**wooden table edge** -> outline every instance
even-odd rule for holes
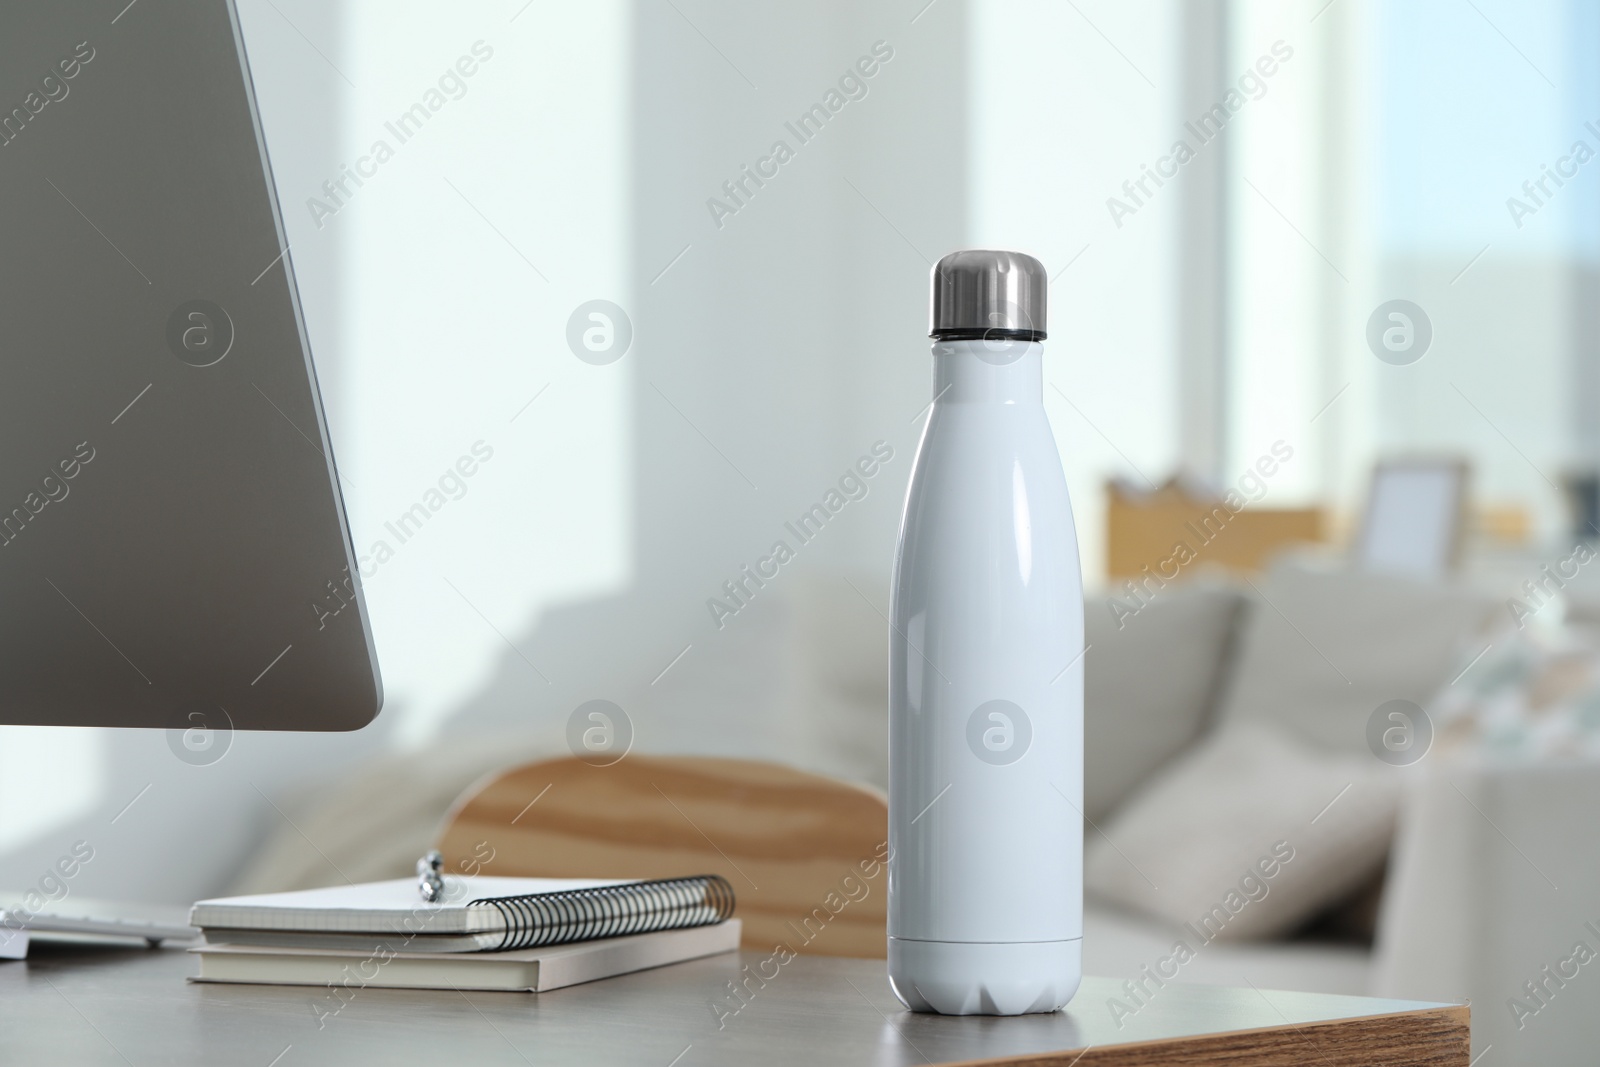
[[[1365,1067],[1379,1061],[1386,1067],[1467,1067],[1470,1060],[1470,1005],[1441,1004],[1410,1010],[1232,1031],[1224,1031],[1139,1042],[950,1062],[938,1067],[1179,1067],[1302,1067],[1306,1064],[1325,1064],[1329,1067]],[[1321,1032],[1327,1040],[1314,1039]]]

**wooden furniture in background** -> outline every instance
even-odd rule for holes
[[[885,924],[887,807],[884,797],[870,789],[769,763],[728,759],[630,755],[615,764],[597,767],[572,758],[529,764],[500,773],[468,791],[448,816],[439,846],[449,872],[481,864],[483,874],[510,876],[658,878],[716,872],[734,886],[745,946],[770,952],[779,943],[801,953],[882,958],[886,955]]]
[[[1323,539],[1324,515],[1319,508],[1266,508],[1251,502],[1235,513],[1223,505],[1222,500],[1194,492],[1175,479],[1151,493],[1136,492],[1117,482],[1107,483],[1107,573],[1112,580],[1142,577],[1146,568],[1166,581],[1192,572],[1192,566],[1208,563],[1245,571],[1259,570],[1275,553],[1295,543],[1314,542]]]
[[[1533,519],[1529,510],[1524,504],[1508,503],[1481,503],[1473,506],[1470,517],[1470,532],[1477,540],[1499,548],[1516,548],[1526,546],[1533,538]]]

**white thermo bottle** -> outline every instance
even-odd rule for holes
[[[1061,462],[1042,402],[1047,275],[1037,259],[1013,252],[974,250],[947,255],[932,270],[933,401],[914,464],[896,554],[891,600],[888,970],[894,992],[910,1009],[951,1014],[1013,1014],[1054,1011],[1068,1003],[1080,983],[1082,922],[1083,600],[1075,528]]]

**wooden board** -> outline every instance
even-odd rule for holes
[[[239,1063],[292,1067],[355,1067],[402,1062],[604,1067],[616,1064],[692,1067],[836,1065],[840,1067],[910,1067],[927,1064],[1010,1064],[1059,1067],[1469,1067],[1468,1011],[1465,1006],[1169,982],[1133,1017],[1113,1018],[1107,1000],[1126,997],[1121,980],[1089,977],[1065,1012],[1009,1018],[914,1015],[903,1010],[887,987],[883,961],[799,956],[773,971],[768,950],[728,954],[540,994],[379,989],[354,982],[327,989],[186,984],[196,964],[182,951],[73,948],[37,952],[28,961],[0,966],[0,1057],[6,1062],[102,1067]],[[742,1001],[730,990],[745,982]]]
[[[887,805],[883,796],[869,789],[767,763],[724,759],[630,755],[612,766],[595,767],[573,758],[526,765],[491,777],[457,803],[439,843],[449,871],[461,870],[491,854],[483,873],[510,876],[653,878],[719,873],[734,887],[746,947],[768,951],[781,943],[800,953],[881,958],[886,955],[885,922]]]
[[[1246,1030],[1090,1048],[1077,1053],[1054,1053],[1044,1056],[967,1062],[971,1064],[1001,1062],[1019,1067],[1221,1067],[1306,1067],[1319,1064],[1333,1067],[1468,1067],[1470,1051],[1470,1009],[1464,1005],[1297,1025],[1290,1024]]]
[[[1274,554],[1292,545],[1322,540],[1324,519],[1318,508],[1267,508],[1251,502],[1235,513],[1219,501],[1200,498],[1173,484],[1150,494],[1127,494],[1114,484],[1108,486],[1107,529],[1107,574],[1113,579],[1140,579],[1151,573],[1160,581],[1180,580],[1193,574],[1198,565],[1210,563],[1237,570],[1260,570]]]

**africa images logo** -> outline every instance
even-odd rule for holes
[[[1397,367],[1414,363],[1425,355],[1431,345],[1433,330],[1431,321],[1425,311],[1413,301],[1396,299],[1385,302],[1374,309],[1367,323],[1366,338],[1369,348],[1383,362]]]
[[[178,306],[169,316],[166,333],[169,350],[179,359],[192,366],[201,368],[215,365],[228,355],[235,340],[234,325],[230,316],[222,307],[208,300],[195,299]]]
[[[592,699],[578,706],[569,716],[566,732],[569,748],[578,759],[593,767],[606,767],[618,762],[626,756],[631,749],[634,737],[632,721],[624,709],[610,700]]]
[[[1031,744],[1032,734],[1031,722],[1022,708],[1011,701],[996,699],[981,704],[969,717],[966,729],[968,747],[979,760],[994,766],[1010,765],[1022,759]]]

